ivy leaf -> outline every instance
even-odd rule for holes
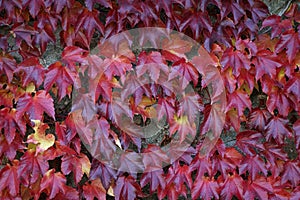
[[[23,0],[22,3],[23,7],[27,7],[27,6],[29,7],[29,11],[32,17],[35,18],[41,9],[41,7],[44,7],[44,2],[39,0]]]
[[[256,73],[255,77],[257,81],[258,80],[261,79],[264,74],[268,75],[272,78],[275,79],[276,77],[276,69],[282,65],[274,56],[273,53],[267,50],[262,50],[258,52],[252,61],[256,68]]]
[[[159,97],[157,105],[158,103],[157,112],[158,120],[160,120],[164,117],[162,116],[166,116],[168,122],[170,122],[172,118],[173,119],[175,112],[175,102],[174,98],[166,97],[164,98],[160,98]]]
[[[250,68],[250,61],[241,51],[237,50],[235,50],[231,47],[226,49],[221,59],[221,64],[224,69],[226,69],[230,67],[233,69],[233,73],[237,78],[240,74],[240,72],[242,68],[249,70]]]
[[[236,166],[240,165],[242,158],[242,154],[238,152],[235,148],[231,147],[224,149],[226,151],[221,153],[224,155],[222,155],[218,154],[213,156],[212,161],[212,169],[213,173],[211,174],[215,174],[219,171],[221,172],[221,176],[224,178],[226,178],[226,177],[229,172],[234,172],[236,168]]]
[[[43,90],[39,90],[33,97],[31,95],[27,94],[26,94],[20,98],[19,99],[17,103],[17,118],[19,118],[24,115],[25,112],[29,114],[30,119],[35,120],[41,120],[43,116],[43,112],[45,112],[54,119],[55,119],[55,114],[53,100],[50,95],[46,93],[47,92]]]
[[[168,163],[169,161],[169,159],[165,152],[159,147],[155,145],[149,144],[147,148],[143,150],[143,161],[145,168],[146,171],[152,171],[152,167],[154,169],[160,169],[163,165],[163,163]]]
[[[288,116],[289,112],[291,108],[291,104],[290,101],[282,89],[280,89],[277,87],[273,87],[268,97],[266,104],[269,111],[269,112],[273,113],[275,108],[277,108],[280,114],[285,117]]]
[[[173,63],[170,74],[169,75],[169,80],[171,80],[177,77],[180,77],[181,88],[183,89],[186,88],[190,81],[192,81],[195,87],[197,83],[199,75],[197,70],[191,63],[187,62],[186,61],[184,58],[181,59]]]
[[[248,126],[253,129],[257,129],[259,131],[263,131],[265,128],[268,122],[271,117],[271,113],[267,110],[265,109],[261,109],[257,108],[251,111],[249,118],[248,125]]]
[[[1,156],[5,155],[8,159],[12,161],[15,158],[17,151],[21,151],[26,148],[23,143],[22,139],[18,133],[16,136],[15,134],[14,140],[9,144],[5,138],[4,135],[0,135],[0,156]]]
[[[93,159],[91,166],[90,175],[90,179],[93,180],[99,178],[101,179],[101,183],[102,183],[105,189],[108,189],[110,185],[111,181],[117,178],[116,171],[105,164],[96,159]]]
[[[180,27],[179,25],[179,30],[182,31],[188,28],[188,26],[191,30],[193,34],[193,37],[197,39],[199,38],[201,31],[206,30],[210,33],[211,33],[213,28],[208,17],[203,13],[200,11],[196,11],[196,9],[191,9],[184,13],[182,17]]]
[[[181,194],[185,195],[186,191],[186,184],[191,190],[193,183],[191,176],[191,171],[188,165],[185,165],[181,166],[177,160],[168,170],[168,172],[166,178],[167,184],[166,188],[167,190],[169,185],[174,185],[177,192]]]
[[[184,115],[185,116],[179,116],[181,117],[174,116],[174,120],[171,122],[170,127],[170,133],[171,135],[175,134],[175,133],[177,130],[180,138],[180,142],[183,142],[187,137],[187,135],[195,136],[196,134],[196,127],[195,122],[191,121],[191,123],[188,119],[188,116]]]
[[[259,177],[254,180],[250,181],[247,181],[245,186],[243,198],[246,199],[253,199],[257,198],[264,199],[268,199],[269,197],[268,193],[272,193],[273,191],[272,185],[267,181],[265,177]]]
[[[61,170],[64,175],[68,175],[71,172],[73,172],[76,183],[80,183],[79,182],[85,172],[88,176],[90,171],[91,166],[90,162],[87,156],[83,154],[78,155],[72,155],[66,154],[62,157]]]
[[[254,180],[255,180],[260,172],[266,176],[267,176],[267,170],[265,162],[257,155],[253,156],[249,156],[245,157],[239,167],[239,173],[242,174],[247,172],[245,171],[248,171],[251,177],[252,182]]]
[[[29,148],[21,158],[20,163],[18,170],[18,174],[22,183],[26,186],[29,186],[37,181],[40,177],[40,175],[44,175],[47,171],[49,167],[49,165],[47,161],[42,153],[38,153],[36,154],[35,150]]]
[[[0,71],[1,73],[5,73],[8,78],[8,81],[11,82],[13,77],[13,72],[16,70],[17,66],[15,59],[10,55],[2,55],[4,56],[0,56]]]
[[[20,181],[17,170],[18,170],[19,161],[15,160],[14,160],[12,164],[12,165],[7,164],[6,166],[1,169],[0,174],[0,190],[3,191],[7,188],[8,190],[9,188],[9,193],[14,197],[18,195],[20,190]]]
[[[63,66],[61,62],[57,61],[49,66],[45,75],[44,85],[45,91],[49,91],[53,85],[54,84],[57,86],[58,90],[58,94],[60,101],[64,96],[68,95],[70,97],[72,86],[75,82],[76,74],[70,70],[69,69],[68,67]]]
[[[188,116],[188,119],[191,123],[196,119],[197,115],[198,112],[203,110],[203,108],[200,104],[199,96],[196,94],[186,94],[188,95],[184,95],[180,101],[179,108],[177,114],[180,116]]]
[[[239,132],[237,136],[236,137],[236,146],[240,149],[246,154],[251,155],[256,155],[255,149],[263,150],[265,149],[261,141],[262,141],[263,137],[262,133],[255,131],[248,130],[248,131]]]
[[[167,65],[166,66],[166,62],[159,52],[152,52],[148,54],[145,52],[143,52],[139,54],[138,61],[136,68],[137,76],[139,77],[143,75],[147,72],[149,73],[149,75],[154,82],[157,83],[161,71],[167,74],[169,73],[169,69]]]
[[[166,178],[163,170],[158,168],[159,169],[155,170],[143,173],[143,174],[140,181],[141,187],[145,187],[149,182],[150,184],[150,191],[153,192],[157,191],[159,189],[165,189],[166,185]]]
[[[30,83],[30,82],[34,82],[35,86],[38,88],[43,82],[45,74],[45,70],[41,64],[40,63],[37,57],[32,57],[28,58],[18,65],[18,67],[14,72],[16,73],[21,72],[25,74],[22,78],[22,82],[24,87]]]
[[[231,175],[227,176],[227,177],[222,185],[221,183],[221,198],[226,200],[230,200],[235,196],[240,199],[242,199],[243,193],[243,180],[238,174],[234,173]]]
[[[289,93],[287,94],[292,94],[296,97],[298,102],[300,102],[300,96],[297,94],[300,94],[300,74],[298,73],[294,73],[296,74],[293,74],[292,78],[286,83],[285,88],[285,90]]]
[[[236,90],[232,93],[227,96],[228,104],[227,102],[227,107],[226,109],[227,111],[233,108],[235,108],[238,112],[238,116],[242,116],[243,114],[244,109],[247,108],[251,109],[251,102],[249,97],[247,93],[244,91],[240,89],[238,90]]]
[[[26,43],[29,47],[33,47],[32,44],[32,36],[33,36],[38,33],[33,27],[27,25],[21,24],[17,24],[12,30],[14,34],[15,32],[16,40],[16,44],[19,48],[20,46],[22,41],[25,41]]]
[[[107,8],[112,8],[112,4],[110,0],[86,0],[85,3],[85,4],[89,11],[92,11],[93,9],[94,4],[97,3],[98,3],[103,6]]]
[[[294,31],[294,29],[290,29],[290,30],[285,31],[281,36],[275,48],[275,52],[279,54],[282,50],[286,49],[286,52],[289,62],[292,62],[295,58],[296,54],[299,50],[300,46],[300,37],[299,33]]]
[[[212,173],[212,165],[211,161],[207,156],[203,157],[199,157],[201,156],[198,154],[197,155],[193,160],[191,164],[191,170],[197,170],[197,178],[195,179],[201,179],[207,172],[211,177]]]
[[[9,144],[11,144],[17,132],[17,131],[23,135],[25,135],[26,130],[26,126],[24,120],[20,119],[20,120],[16,118],[16,109],[15,109],[4,108],[0,110],[0,128],[1,126],[4,131],[4,134],[6,139]]]
[[[214,198],[219,199],[219,188],[220,188],[219,184],[215,181],[214,182],[213,178],[205,177],[203,176],[202,178],[196,179],[191,190],[192,192],[192,199],[198,199],[199,197],[204,200],[211,200],[211,198]]]
[[[269,16],[265,19],[264,20],[262,24],[262,28],[269,27],[273,28],[272,29],[271,35],[271,39],[275,38],[273,37],[278,37],[282,32],[291,28],[292,28],[292,24],[290,20],[289,19],[281,20],[281,17],[277,15],[272,15],[270,16]]]
[[[66,194],[68,193],[70,188],[66,185],[66,179],[63,174],[59,173],[61,172],[56,172],[56,174],[54,169],[49,169],[43,177],[41,181],[40,188],[40,193],[43,192],[45,192],[49,197],[51,199],[56,198],[59,193]]]
[[[83,185],[83,193],[84,197],[88,200],[94,200],[94,198],[101,199],[106,199],[106,191],[103,186],[100,179],[96,179],[94,180],[93,180],[89,183],[85,183],[87,184]]]
[[[281,184],[286,183],[288,180],[295,188],[298,184],[299,186],[300,178],[300,173],[299,164],[299,160],[294,160],[296,161],[289,161],[285,163],[284,167],[284,171],[282,175]]]
[[[75,32],[78,32],[81,27],[85,32],[86,30],[86,36],[88,39],[90,41],[93,35],[93,34],[96,29],[101,33],[103,34],[104,32],[104,27],[102,23],[100,21],[98,15],[99,17],[99,12],[96,10],[89,11],[88,9],[84,9],[78,18],[78,20],[76,26]]]
[[[235,25],[236,24],[237,24],[242,17],[243,16],[245,15],[245,10],[243,8],[240,4],[235,2],[231,0],[231,1],[222,2],[221,11],[221,19],[225,19],[224,18],[229,15],[228,14],[232,13]]]
[[[293,127],[294,133],[295,131],[296,143],[296,147],[299,148],[300,144],[300,120],[298,120],[294,123]]]
[[[45,130],[49,128],[48,124],[45,124],[41,122],[38,120],[33,120],[33,121],[35,124],[34,129],[35,133],[34,134],[30,134],[27,139],[27,143],[32,143],[38,145],[37,148],[37,152],[43,152],[47,150],[49,148],[54,145],[55,139],[54,135],[52,134],[47,134],[47,136]]]
[[[125,200],[133,200],[137,198],[139,196],[141,196],[142,192],[140,186],[132,176],[126,176],[128,177],[122,176],[121,176],[116,180],[116,184],[114,188],[114,194],[116,199]]]
[[[276,143],[279,144],[283,144],[284,142],[284,138],[286,137],[290,137],[292,136],[290,128],[288,126],[288,120],[283,118],[277,117],[279,116],[274,116],[267,125],[265,129],[266,131],[266,138],[269,142],[271,138],[275,139]]]

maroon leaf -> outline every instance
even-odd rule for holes
[[[131,176],[124,177],[126,176],[120,176],[117,180],[114,189],[114,194],[116,199],[125,200],[133,200],[135,199],[142,194],[140,186],[138,184],[135,179]]]
[[[227,200],[231,200],[233,196],[235,196],[240,199],[242,199],[243,193],[243,180],[240,176],[235,173],[233,175],[229,175],[226,179],[224,183],[221,186],[221,198]]]
[[[17,73],[21,72],[25,74],[22,77],[22,82],[24,87],[30,83],[30,82],[34,82],[34,83],[37,88],[42,84],[44,77],[45,73],[45,69],[43,67],[40,63],[37,57],[30,57],[19,64],[17,69],[13,72]]]
[[[18,195],[20,190],[20,182],[19,177],[17,172],[19,163],[19,161],[15,160],[14,160],[12,165],[7,164],[6,166],[1,169],[0,174],[0,190],[2,191],[6,189],[6,188],[8,189],[10,194],[14,197]]]
[[[106,191],[103,186],[100,179],[96,179],[92,181],[90,182],[92,183],[85,184],[83,187],[83,193],[84,197],[88,200],[94,200],[94,198],[101,199],[106,199]]]
[[[204,200],[210,200],[212,197],[218,199],[219,197],[219,188],[220,188],[218,183],[212,179],[208,177],[204,177],[197,179],[196,180],[193,185],[192,192],[192,199],[198,199],[199,197]]]
[[[285,163],[284,167],[284,171],[282,175],[281,184],[286,183],[288,180],[295,188],[298,184],[299,186],[300,179],[300,175],[299,160],[294,160],[296,161],[289,161]]]
[[[266,138],[269,142],[272,137],[277,143],[278,144],[283,144],[285,136],[286,137],[291,137],[292,135],[291,131],[287,124],[288,122],[288,120],[283,118],[277,117],[279,116],[274,116],[267,125],[265,129],[266,129]]]
[[[6,56],[1,56],[0,59],[0,71],[1,73],[5,73],[8,78],[8,81],[11,82],[13,77],[13,73],[15,70],[17,66],[15,59],[13,59],[13,57],[9,55],[4,55]]]
[[[242,174],[247,172],[245,171],[248,171],[251,177],[251,179],[252,181],[256,179],[259,174],[260,173],[265,174],[263,175],[267,176],[267,170],[265,162],[257,155],[253,156],[246,156],[243,160],[239,167],[239,173]]]
[[[288,57],[289,62],[292,62],[292,59],[293,61],[295,57],[297,52],[299,51],[300,45],[300,37],[298,32],[296,32],[292,29],[287,31],[286,31],[282,34],[278,43],[277,44],[275,49],[276,53],[278,53],[282,51],[284,49],[286,49],[286,53]]]
[[[244,191],[244,193],[243,198],[248,199],[253,199],[257,198],[262,199],[268,199],[269,197],[269,195],[268,194],[273,192],[273,189],[271,184],[267,181],[265,177],[259,177],[252,181],[247,181]]]
[[[53,85],[54,84],[57,86],[58,90],[58,94],[60,101],[64,96],[68,95],[70,97],[72,86],[72,84],[74,84],[76,76],[75,72],[70,71],[68,67],[63,66],[61,62],[58,61],[50,65],[45,75],[44,86],[46,91],[49,91]]]
[[[53,100],[50,95],[46,93],[47,92],[43,90],[39,90],[33,97],[31,95],[27,94],[26,94],[19,99],[17,105],[17,118],[19,118],[23,116],[25,112],[29,114],[31,120],[41,120],[43,116],[44,111],[45,112],[54,119],[55,119],[55,113],[54,109]]]

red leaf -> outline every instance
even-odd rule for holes
[[[264,20],[262,24],[262,28],[269,27],[273,28],[272,29],[271,35],[271,39],[275,38],[273,37],[278,37],[282,32],[291,28],[292,28],[292,24],[290,19],[281,20],[281,17],[278,15],[271,15]]]
[[[231,147],[224,150],[226,151],[221,153],[224,155],[214,155],[212,159],[212,169],[213,173],[211,174],[215,174],[219,171],[221,172],[221,176],[224,178],[226,178],[227,174],[230,172],[234,172],[236,168],[240,163],[242,159],[242,154],[238,152],[235,148]]]
[[[294,29],[289,29],[291,30],[286,31],[281,35],[280,39],[275,48],[275,52],[278,53],[282,51],[284,49],[286,49],[286,53],[288,57],[289,62],[292,62],[295,58],[296,54],[299,50],[300,46],[300,37],[299,32],[295,32]]]
[[[244,91],[240,89],[239,90],[235,90],[233,93],[228,95],[227,98],[228,101],[226,110],[228,111],[229,110],[232,108],[233,108],[237,109],[238,113],[238,116],[242,116],[243,114],[244,109],[247,108],[251,109],[251,102],[249,97],[247,93]]]
[[[89,174],[91,165],[89,160],[86,155],[82,154],[78,155],[71,155],[67,154],[62,157],[61,170],[64,175],[68,175],[71,172],[73,172],[76,183],[80,183],[79,182],[85,172],[88,176]]]
[[[86,54],[86,50],[80,48],[75,46],[69,46],[65,48],[64,49],[61,55],[63,63],[65,63],[71,67],[70,69],[73,71],[74,65],[75,62],[86,64],[87,62],[85,52]]]
[[[234,173],[233,175],[229,175],[226,179],[224,183],[221,186],[221,198],[227,200],[231,200],[233,196],[235,196],[239,199],[242,199],[243,193],[243,180],[238,174]]]
[[[298,184],[299,186],[300,178],[300,173],[299,160],[294,160],[296,161],[289,161],[285,163],[284,167],[284,171],[282,175],[281,184],[285,183],[289,181],[295,188]]]
[[[60,193],[64,195],[69,195],[67,194],[72,191],[69,190],[75,190],[66,185],[66,179],[62,173],[58,172],[56,174],[54,169],[50,169],[52,170],[48,170],[41,180],[40,188],[40,192],[44,192],[48,195],[50,199],[57,197]]]
[[[274,109],[277,108],[280,114],[285,117],[288,115],[291,108],[291,104],[288,98],[284,92],[284,91],[276,87],[274,88],[273,88],[271,93],[269,95],[266,103],[268,111],[272,113],[273,113]]]
[[[273,192],[273,189],[271,184],[267,181],[265,177],[259,177],[252,181],[247,181],[247,182],[244,188],[244,193],[243,198],[246,199],[253,199],[257,198],[262,199],[269,199],[269,195],[268,194]]]
[[[155,145],[149,144],[148,143],[148,147],[143,151],[143,161],[145,168],[146,171],[151,171],[154,169],[160,169],[163,165],[163,163],[169,163],[169,159],[165,152],[159,147]]]
[[[212,166],[211,161],[207,156],[202,158],[198,153],[197,155],[193,160],[190,167],[191,169],[189,170],[197,170],[197,178],[195,179],[200,179],[205,175],[203,174],[208,173],[209,176],[212,176]]]
[[[139,196],[141,196],[142,192],[140,187],[136,181],[132,176],[126,176],[128,177],[122,176],[120,176],[117,180],[114,189],[114,194],[116,199],[125,200],[133,200],[137,198]]]
[[[101,199],[106,199],[106,191],[103,186],[100,179],[96,179],[92,181],[90,182],[92,183],[85,184],[83,187],[83,193],[84,197],[88,200],[94,200],[94,198]]]
[[[3,135],[0,135],[0,156],[1,156],[5,155],[8,159],[12,161],[15,157],[18,150],[19,151],[26,148],[23,143],[22,138],[17,134],[12,142],[9,144]]]
[[[191,63],[187,62],[186,61],[184,58],[181,59],[173,63],[170,74],[169,75],[169,80],[171,80],[177,77],[180,77],[180,87],[183,89],[185,89],[191,80],[193,83],[195,87],[198,82],[198,79],[199,75],[197,70],[196,69]]]
[[[266,138],[269,142],[272,137],[277,143],[278,144],[283,144],[284,142],[284,138],[287,137],[291,137],[292,135],[290,128],[288,126],[288,120],[283,118],[277,117],[279,116],[274,116],[267,125],[265,129],[266,129]]]
[[[33,47],[32,44],[32,35],[34,35],[38,32],[33,29],[32,27],[27,25],[21,24],[22,25],[17,25],[12,29],[13,33],[15,33],[16,37],[16,44],[19,48],[21,43],[24,40],[29,47]]]
[[[257,81],[258,80],[261,79],[264,74],[268,75],[272,78],[275,79],[276,77],[276,69],[283,65],[274,57],[273,53],[267,50],[261,50],[255,55],[257,56],[253,58],[252,63],[255,65],[256,73],[255,77]]]
[[[194,122],[197,116],[197,112],[198,113],[203,110],[202,104],[201,106],[200,104],[200,100],[198,95],[196,94],[186,94],[180,100],[179,109],[177,113],[178,116],[188,116],[188,119],[190,123]]]
[[[295,133],[296,141],[296,147],[299,148],[300,146],[300,120],[297,120],[293,125],[293,129]]]
[[[150,184],[150,191],[153,192],[157,191],[159,189],[157,188],[164,189],[166,188],[166,178],[162,169],[158,169],[156,170],[155,170],[144,173],[143,174],[140,181],[141,187],[145,187],[149,182]]]
[[[161,120],[163,116],[165,116],[167,117],[167,121],[170,122],[172,118],[173,119],[175,112],[175,103],[174,98],[166,97],[164,98],[159,98],[158,103],[157,111],[158,116],[158,120]]]
[[[44,7],[44,1],[36,0],[23,0],[22,2],[23,8],[28,6],[29,7],[29,11],[32,17],[35,18],[39,12],[39,11],[43,9],[40,8]]]
[[[143,75],[147,72],[149,73],[149,75],[154,82],[157,83],[161,71],[167,74],[169,73],[169,69],[167,65],[166,66],[166,62],[159,52],[152,52],[148,54],[146,52],[142,52],[139,54],[138,61],[136,68],[137,76],[139,77]]]
[[[265,109],[261,109],[257,108],[252,111],[249,117],[248,126],[252,129],[257,129],[259,131],[264,131],[265,127],[266,127],[267,123],[271,117],[271,113],[267,110]]]
[[[287,82],[285,86],[285,90],[287,91],[289,95],[292,94],[296,97],[297,101],[300,102],[300,73],[294,73],[291,79],[290,78],[288,82]]]
[[[178,193],[182,195],[186,196],[186,186],[191,189],[193,184],[193,182],[191,176],[191,171],[188,165],[185,165],[181,166],[177,160],[168,170],[168,172],[166,178],[167,185],[165,189],[168,190],[169,186],[170,185],[174,185],[175,188]]]
[[[43,67],[40,63],[37,57],[30,57],[19,64],[17,69],[14,71],[15,73],[22,72],[26,75],[22,76],[22,82],[24,87],[30,83],[30,82],[34,82],[35,86],[38,88],[43,82],[45,73],[45,69]]]
[[[1,169],[0,174],[0,190],[3,191],[7,188],[8,190],[9,188],[9,193],[14,197],[18,195],[19,195],[20,182],[19,177],[17,172],[19,163],[19,161],[15,160],[14,160],[12,165],[7,164],[6,166]]]
[[[178,117],[176,116],[175,116],[173,121],[170,123],[170,127],[169,132],[170,130],[170,135],[171,135],[175,134],[176,130],[178,133],[180,138],[180,142],[184,142],[183,141],[188,138],[186,137],[189,135],[193,137],[197,136],[196,135],[196,126],[195,122],[191,121],[191,122],[189,121],[187,116],[186,115]]]
[[[260,132],[247,130],[249,131],[247,131],[239,132],[236,138],[236,144],[238,148],[242,150],[245,154],[252,155],[256,155],[255,149],[263,150],[265,149],[262,143],[263,136]]]
[[[233,73],[237,78],[240,74],[241,69],[245,69],[249,70],[250,68],[250,61],[241,51],[237,50],[233,51],[235,50],[233,48],[230,48],[226,49],[222,57],[220,62],[224,69],[226,69],[230,67],[233,69]]]
[[[76,26],[75,32],[78,32],[81,27],[85,32],[86,30],[86,35],[89,41],[90,41],[96,29],[103,34],[104,32],[104,27],[102,23],[100,22],[99,17],[99,12],[96,10],[89,11],[88,9],[84,9],[82,13],[78,16],[78,20]]]
[[[193,187],[191,190],[192,195],[192,199],[196,199],[200,198],[204,200],[211,200],[211,198],[214,198],[219,199],[219,184],[211,178],[202,176],[204,177],[197,179],[196,180],[193,185]]]
[[[43,112],[45,112],[54,119],[55,119],[55,113],[54,109],[53,100],[50,95],[46,93],[47,92],[43,90],[39,90],[33,97],[28,94],[26,94],[19,99],[17,105],[17,118],[19,118],[24,115],[25,112],[29,114],[31,120],[41,120],[43,116]]]
[[[104,188],[108,189],[112,180],[116,179],[117,175],[116,176],[116,171],[103,163],[102,164],[99,160],[95,159],[92,161],[90,175],[90,179],[93,180],[99,178],[100,178],[102,183],[104,187]]]
[[[10,55],[3,55],[5,56],[0,56],[0,71],[1,73],[5,73],[8,78],[8,81],[11,82],[13,77],[13,73],[15,70],[17,66],[15,59]]]
[[[16,110],[14,109],[4,108],[0,110],[0,128],[1,126],[4,131],[4,134],[7,142],[8,142],[10,145],[13,140],[15,136],[15,134],[19,132],[20,133],[23,135],[25,135],[26,130],[26,126],[24,120],[20,120],[16,118]]]
[[[252,182],[254,180],[255,180],[260,172],[266,176],[267,176],[267,170],[265,162],[257,155],[253,156],[246,156],[243,160],[241,164],[239,166],[239,173],[242,174],[246,173],[246,171],[248,171],[251,177]]]
[[[40,175],[44,175],[47,171],[49,167],[47,160],[45,159],[45,155],[41,153],[36,154],[35,150],[30,149],[25,152],[25,154],[21,157],[20,164],[18,170],[18,174],[22,183],[26,186],[29,186],[35,183],[40,177]]]
[[[86,0],[85,3],[86,7],[90,10],[88,11],[92,11],[95,3],[98,3],[103,6],[108,8],[112,8],[112,4],[110,0]]]
[[[58,94],[60,101],[64,96],[68,95],[70,97],[72,86],[74,83],[76,78],[76,74],[74,72],[70,71],[68,67],[63,66],[61,62],[58,61],[50,65],[45,75],[44,86],[46,91],[49,91],[53,85],[54,84],[57,86],[58,90]]]
[[[237,24],[242,17],[244,14],[245,16],[245,11],[238,2],[237,4],[236,2],[231,0],[231,1],[222,2],[221,11],[221,18],[224,19],[230,13],[232,13],[235,24]]]

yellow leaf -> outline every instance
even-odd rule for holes
[[[44,151],[54,145],[55,139],[54,135],[52,134],[47,134],[46,136],[45,130],[49,128],[49,126],[48,125],[43,123],[39,120],[32,120],[35,124],[34,129],[35,133],[28,136],[27,142],[30,143],[36,144],[36,146],[37,152]],[[29,144],[29,147],[33,149],[34,148],[33,146]]]

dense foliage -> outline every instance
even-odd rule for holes
[[[293,2],[282,16],[271,15],[263,2],[254,0],[214,0],[210,1],[178,0],[113,1],[107,0],[1,0],[0,5],[0,154],[1,161],[0,180],[0,199],[97,199],[113,198],[117,199],[156,198],[177,199],[181,196],[190,199],[288,199],[296,200],[300,198],[300,71],[300,14],[298,5]],[[226,91],[226,119],[221,136],[213,150],[202,157],[199,153],[204,137],[209,131],[208,125],[216,116],[209,114],[212,109],[211,100],[206,94],[208,88],[201,81],[204,70],[195,67],[193,62],[187,62],[187,54],[194,50],[187,48],[176,49],[176,45],[185,45],[179,38],[172,38],[172,44],[158,40],[136,41],[141,45],[148,42],[155,46],[163,46],[165,50],[130,52],[118,57],[102,58],[91,55],[89,51],[106,39],[118,33],[138,27],[161,27],[177,30],[196,40],[209,52],[222,76]],[[177,134],[182,141],[189,135],[192,129],[197,129],[196,138],[189,149],[170,165],[160,168],[160,163],[165,162],[170,158],[163,152],[143,161],[145,167],[153,167],[158,169],[139,173],[123,172],[124,164],[133,169],[142,167],[132,158],[124,157],[120,169],[111,169],[92,156],[83,144],[91,142],[96,133],[100,139],[99,150],[111,154],[118,147],[130,151],[153,152],[163,146]],[[86,77],[94,77],[104,64],[108,68],[103,72],[96,91],[96,97],[98,106],[96,122],[101,128],[81,139],[78,134],[71,110],[72,92],[80,87]],[[118,129],[117,120],[119,113],[126,113],[129,117],[140,116],[143,124],[151,115],[150,106],[158,103],[158,118],[166,117],[168,122],[164,138],[151,144]],[[179,103],[165,87],[157,85],[171,79],[177,81],[182,90],[191,82],[197,96],[186,93]],[[147,71],[153,83],[135,91],[125,88],[124,77],[143,75]],[[131,106],[129,110],[118,104],[111,104],[110,99],[115,88],[121,89],[121,96],[128,95]],[[194,124],[195,112],[201,114],[200,125]],[[85,101],[73,102],[79,109]],[[133,36],[127,38],[129,45],[135,42]],[[147,68],[143,67],[145,63],[159,63]],[[113,51],[114,47],[106,46],[104,51]],[[171,153],[179,153],[175,147]],[[136,71],[133,76],[129,71]]]

